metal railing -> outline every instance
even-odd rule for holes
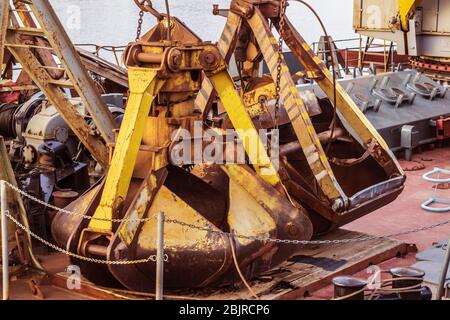
[[[78,48],[83,49],[95,55],[100,58],[107,60],[107,61],[111,61],[112,57],[114,61],[118,66],[124,67],[122,56],[123,53],[127,47],[126,45],[122,46],[102,45],[93,44],[89,43],[82,43],[80,44],[75,44],[75,47]]]
[[[126,67],[123,61],[122,57],[123,53],[127,47],[126,45],[121,46],[103,45],[99,45],[87,43],[83,43],[79,44],[74,44],[75,48],[79,48],[84,50],[92,54],[109,62],[117,65],[117,66],[125,68]],[[11,69],[14,73],[14,78],[17,78],[18,74],[24,69],[19,65],[16,66]],[[56,68],[62,68],[62,64],[60,62],[56,57]]]
[[[333,40],[332,43],[336,44],[343,44],[342,48],[330,49],[326,50],[320,49],[320,46],[324,44],[329,44],[327,40],[313,42],[311,45],[313,50],[317,55],[340,54],[345,64],[339,68],[339,72],[349,73],[349,70],[357,68],[361,72],[365,65],[364,59],[366,55],[381,53],[383,53],[385,73],[390,65],[393,69],[395,64],[394,55],[397,49],[397,44],[389,44],[385,41],[382,43],[374,43],[363,45],[363,37],[358,38],[352,38]],[[350,58],[350,53],[357,51],[358,53],[358,58]],[[368,51],[371,49],[383,49],[379,51]],[[351,67],[352,65],[356,65],[356,67]],[[352,45],[346,45],[350,43]]]

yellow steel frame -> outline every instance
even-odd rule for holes
[[[106,234],[112,231],[112,221],[127,195],[136,161],[154,96],[159,92],[165,81],[159,80],[158,75],[159,70],[144,68],[129,67],[130,95],[122,125],[118,138],[100,202],[88,227],[92,231]],[[219,95],[244,147],[250,160],[256,171],[261,178],[273,186],[277,186],[281,181],[277,171],[266,151],[263,143],[238,93],[234,83],[227,70],[223,60],[219,68],[208,74],[211,86]],[[135,202],[129,212],[134,210],[143,213],[138,207],[143,205]],[[142,192],[150,195],[150,191],[147,186]],[[122,237],[129,240],[130,235],[126,236],[122,231]]]
[[[399,12],[399,17],[401,22],[402,28],[405,32],[409,30],[409,15],[411,11],[415,9],[415,7],[422,1],[420,0],[398,0]]]
[[[318,182],[327,197],[331,200],[339,198],[346,199],[346,196],[335,178],[310,119],[303,102],[292,79],[289,70],[283,60],[281,88],[282,87],[281,96],[285,99],[285,103],[298,138],[306,152],[307,157],[311,167]],[[255,12],[252,18],[247,20],[256,38],[273,77],[275,80],[277,75],[276,66],[278,59],[278,43],[271,33],[269,24],[256,7]],[[228,20],[218,45],[224,58],[229,58],[234,49],[233,43],[238,33],[238,27],[242,24],[243,18],[236,14],[230,11],[228,15]],[[210,97],[214,89],[205,82],[201,92],[204,92],[203,96]],[[205,110],[209,101],[201,97],[196,102],[201,110]]]
[[[297,137],[305,153],[309,165],[319,185],[330,201],[338,198],[345,199],[347,198],[336,179],[314,128],[303,100],[301,98],[297,88],[291,77],[290,72],[283,58],[281,68],[281,97]],[[278,50],[278,42],[273,35],[268,22],[258,8],[255,9],[253,16],[247,21],[254,34],[274,81],[276,81],[278,73],[277,69],[279,53]]]
[[[375,139],[376,143],[376,147],[372,154],[374,158],[383,168],[388,176],[404,173],[401,167],[385,141],[358,107],[341,85],[337,82],[336,87],[336,107],[349,126],[348,130],[353,133],[355,138],[360,140],[360,141],[366,149]],[[320,87],[328,97],[333,98],[334,94],[334,90],[333,76],[321,59],[315,55],[313,51],[307,43],[296,30],[287,17],[283,32],[287,44],[302,64],[307,68],[317,68],[317,73],[321,75],[316,81]]]
[[[126,197],[131,180],[148,117],[154,97],[163,85],[164,81],[160,81],[157,77],[159,70],[144,68],[133,68],[129,67],[129,72],[130,94],[121,129],[119,133],[112,160],[110,169],[107,175],[104,189],[100,203],[94,214],[88,228],[93,231],[102,232],[108,232],[112,230],[112,220],[116,212],[120,207]]]
[[[137,68],[129,67],[131,94],[111,164],[111,169],[108,174],[100,204],[93,216],[102,220],[93,219],[89,225],[89,230],[106,233],[112,230],[112,220],[127,194],[153,99],[165,82],[158,78],[159,69]],[[223,58],[216,69],[207,71],[207,76],[197,97],[196,104],[203,111],[211,101],[214,91],[218,94],[233,125],[236,129],[252,164],[259,176],[273,186],[278,186],[281,182],[278,172],[268,155],[248,112],[226,68],[225,60],[230,57],[239,27],[244,19],[230,11],[227,24],[218,45],[218,49]],[[281,96],[298,139],[303,149],[309,165],[321,189],[330,201],[338,198],[346,201],[347,197],[337,181],[311,121],[306,107],[292,79],[286,63],[282,59],[281,70]],[[378,143],[376,160],[389,172],[403,173],[401,169],[389,151],[387,145],[340,86],[336,88],[337,94],[338,109],[351,126],[357,136],[366,146],[374,140]],[[333,89],[331,73],[292,26],[287,18],[284,32],[288,46],[297,45],[297,48],[291,48],[307,69],[317,75],[316,80],[327,95],[331,98]],[[254,13],[247,21],[255,37],[274,80],[277,78],[278,54],[278,41],[274,38],[267,20],[256,6]],[[146,193],[150,196],[150,191],[144,188]]]
[[[227,70],[226,69],[209,76],[214,88],[221,100],[227,113],[243,144],[251,163],[260,177],[273,186],[278,185],[281,181],[276,169],[273,165],[267,153],[259,135],[247,111]]]
[[[5,43],[6,39],[6,34],[9,22],[9,1],[3,1],[0,5],[0,70],[0,74],[3,74],[4,70],[3,62],[4,58]]]
[[[284,59],[282,63],[281,90],[281,96],[298,139],[305,153],[310,167],[314,174],[321,189],[330,201],[340,198],[345,201],[347,197],[340,186],[335,177],[304,104],[292,79]],[[251,29],[257,41],[274,81],[277,77],[278,55],[278,42],[273,35],[268,22],[256,5],[252,16],[243,18],[233,12],[229,12],[227,24],[219,42],[222,56],[226,59],[230,56],[234,49],[234,40],[237,36],[239,27],[245,19]],[[355,133],[355,138],[359,139],[363,145],[368,146],[374,139],[377,143],[374,157],[386,171],[388,175],[404,173],[395,158],[390,151],[386,143],[354,103],[342,87],[338,84],[336,90],[337,109],[352,128],[348,128]],[[328,97],[334,97],[334,86],[331,74],[322,61],[314,54],[309,46],[295,29],[287,18],[283,31],[287,44],[309,72],[315,75],[315,79]],[[212,87],[205,83],[202,91],[204,96],[196,100],[200,110],[206,110],[206,105],[210,102],[203,97],[211,97]],[[274,89],[270,84],[260,89],[270,92]],[[249,102],[248,95],[243,98]]]

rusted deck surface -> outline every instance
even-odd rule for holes
[[[249,282],[253,290],[263,299],[297,299],[302,298],[311,292],[324,287],[328,285],[334,277],[344,274],[350,274],[366,268],[372,264],[377,264],[397,256],[402,256],[407,254],[409,246],[401,241],[386,239],[365,242],[334,245],[317,245],[305,247],[301,254],[292,258],[280,267],[265,274],[253,281]],[[209,297],[203,293],[192,294],[195,298],[232,300],[237,299],[252,299],[252,294],[244,287],[236,291],[220,292],[209,292]],[[320,239],[351,239],[365,237],[362,233],[340,229]]]
[[[422,153],[414,155],[413,160],[421,163],[425,165],[425,169],[407,172],[407,181],[405,190],[396,201],[385,207],[359,219],[351,224],[346,226],[347,229],[375,235],[391,234],[400,231],[408,230],[441,222],[450,219],[450,213],[437,214],[422,210],[421,204],[434,194],[434,185],[422,179],[422,175],[432,170],[436,167],[444,169],[450,169],[450,147],[426,151]],[[397,239],[416,244],[420,251],[430,247],[432,243],[442,241],[450,235],[450,224],[443,227],[423,232],[398,237]],[[450,198],[450,190],[438,190],[438,195],[443,198]],[[410,167],[416,164],[404,161],[400,161],[403,167]]]

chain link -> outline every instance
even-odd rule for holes
[[[142,31],[143,20],[144,14],[144,10],[140,10],[139,14],[137,30],[136,29],[137,35],[136,33],[136,38],[135,42],[138,42],[140,40]]]
[[[287,0],[281,0],[280,3],[280,18],[279,25],[280,35],[278,43],[278,52],[277,71],[277,75],[275,87],[276,87],[276,92],[275,99],[276,97],[275,108],[275,128],[278,129],[279,125],[279,113],[280,109],[281,89],[282,66],[283,62],[283,31],[285,23],[285,17],[287,4]]]
[[[31,236],[45,245],[59,252],[71,257],[81,260],[98,264],[111,265],[130,265],[141,264],[151,262],[156,262],[157,258],[156,255],[150,255],[147,259],[131,260],[125,260],[113,261],[97,259],[79,255],[57,246],[44,239],[33,232],[22,224],[9,213],[9,211],[6,211],[5,215],[22,230]],[[168,261],[168,255],[165,255],[163,260]]]
[[[172,219],[166,219],[165,222],[173,224],[177,224],[187,228],[210,232],[218,235],[229,236],[240,239],[264,242],[269,243],[296,245],[332,245],[353,243],[366,242],[376,240],[380,240],[402,236],[430,230],[450,224],[450,219],[430,226],[422,227],[410,230],[382,236],[369,236],[357,238],[337,240],[290,240],[276,239],[268,237],[246,236],[220,231],[198,226],[191,224]]]
[[[235,238],[246,240],[257,241],[268,243],[282,244],[297,245],[311,245],[334,244],[340,244],[345,243],[360,242],[379,239],[385,237],[377,236],[372,236],[363,238],[359,238],[339,240],[314,240],[310,241],[304,240],[298,240],[276,239],[268,237],[251,236],[247,236],[229,233],[217,230],[213,230],[205,227],[202,227],[187,223],[172,219],[167,219],[166,217],[165,223],[177,224],[187,228],[194,229],[201,231],[205,231],[224,236],[231,236]]]
[[[122,219],[116,219],[98,218],[71,211],[61,208],[57,207],[46,202],[25,192],[7,181],[0,181],[2,182],[11,189],[24,197],[29,199],[36,203],[56,211],[60,213],[63,213],[68,215],[81,217],[81,218],[86,220],[101,221],[106,221],[115,223],[128,222],[147,222],[156,218],[154,217],[146,218],[138,219],[140,218]]]
[[[268,237],[252,236],[248,236],[225,232],[180,221],[174,219],[166,218],[164,223],[176,224],[190,229],[209,232],[223,236],[230,236],[239,239],[264,242],[269,243],[295,245],[331,245],[355,243],[392,238],[431,230],[450,224],[450,219],[429,226],[414,228],[416,229],[409,230],[382,236],[369,236],[357,238],[336,240],[299,240],[277,239]],[[87,219],[92,219],[94,218],[81,215],[77,213],[55,207],[40,200],[15,187],[6,181],[0,181],[4,183],[20,194],[42,205],[64,213],[77,216],[81,216]],[[153,216],[152,218],[140,219],[113,219],[112,222],[125,221],[138,221],[145,222],[156,219]],[[13,222],[36,238],[39,236],[34,235],[16,220],[14,218]],[[61,252],[61,248],[56,249],[52,243],[48,245]],[[110,219],[98,219],[103,220],[111,221]],[[45,240],[37,238],[38,240],[43,241]],[[12,217],[8,215],[11,219]]]

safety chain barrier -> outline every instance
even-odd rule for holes
[[[102,221],[106,221],[115,223],[128,222],[146,222],[154,219],[152,218],[147,218],[141,219],[137,218],[127,219],[116,219],[98,218],[90,216],[60,208],[45,202],[40,199],[29,194],[12,184],[7,181],[1,180],[0,183],[2,182],[11,189],[24,197],[29,199],[36,203],[54,210],[68,215],[80,217],[83,219],[87,220]]]
[[[431,230],[445,225],[450,224],[450,219],[440,223],[435,224],[430,226],[417,228],[412,230],[405,231],[393,234],[381,236],[370,236],[357,238],[337,240],[288,240],[276,239],[268,237],[249,236],[245,236],[211,229],[205,227],[201,227],[176,220],[166,218],[165,221],[167,223],[177,224],[188,228],[195,229],[202,231],[206,231],[225,236],[230,236],[241,239],[265,242],[270,243],[294,245],[334,245],[341,244],[365,242],[369,241],[385,239],[390,238],[394,238],[400,236]]]
[[[236,234],[199,226],[174,219],[166,218],[163,222],[171,224],[176,224],[188,228],[196,230],[209,232],[224,236],[230,236],[237,239],[256,241],[279,244],[294,245],[332,245],[354,243],[365,242],[397,237],[430,230],[450,224],[450,219],[442,222],[427,226],[382,236],[370,236],[350,239],[330,240],[300,240],[276,239],[268,237],[254,236],[248,236]],[[57,211],[74,216],[79,216],[85,219],[117,222],[128,221],[147,222],[156,218],[152,217],[141,219],[105,219],[95,218],[56,207],[45,202],[23,191],[11,184],[5,181],[0,181],[3,182],[12,189],[25,197],[42,205]],[[94,262],[98,262],[93,259],[79,256],[57,247],[34,234],[22,225],[8,213],[7,216],[22,229],[38,240],[58,251],[72,256],[76,258]],[[103,264],[135,264],[137,261],[117,261],[109,263],[108,261],[100,260]],[[137,263],[143,263],[153,261],[153,256],[146,259],[138,260]]]
[[[112,261],[92,258],[84,256],[79,255],[71,252],[65,249],[59,247],[46,240],[34,233],[28,228],[22,224],[9,213],[9,211],[6,211],[5,215],[14,223],[21,229],[25,232],[31,235],[31,236],[45,245],[59,252],[71,257],[81,260],[94,263],[108,265],[130,265],[141,264],[151,262],[157,262],[157,255],[152,255],[145,259],[133,260],[126,260]],[[163,259],[167,262],[169,257],[166,254]]]

